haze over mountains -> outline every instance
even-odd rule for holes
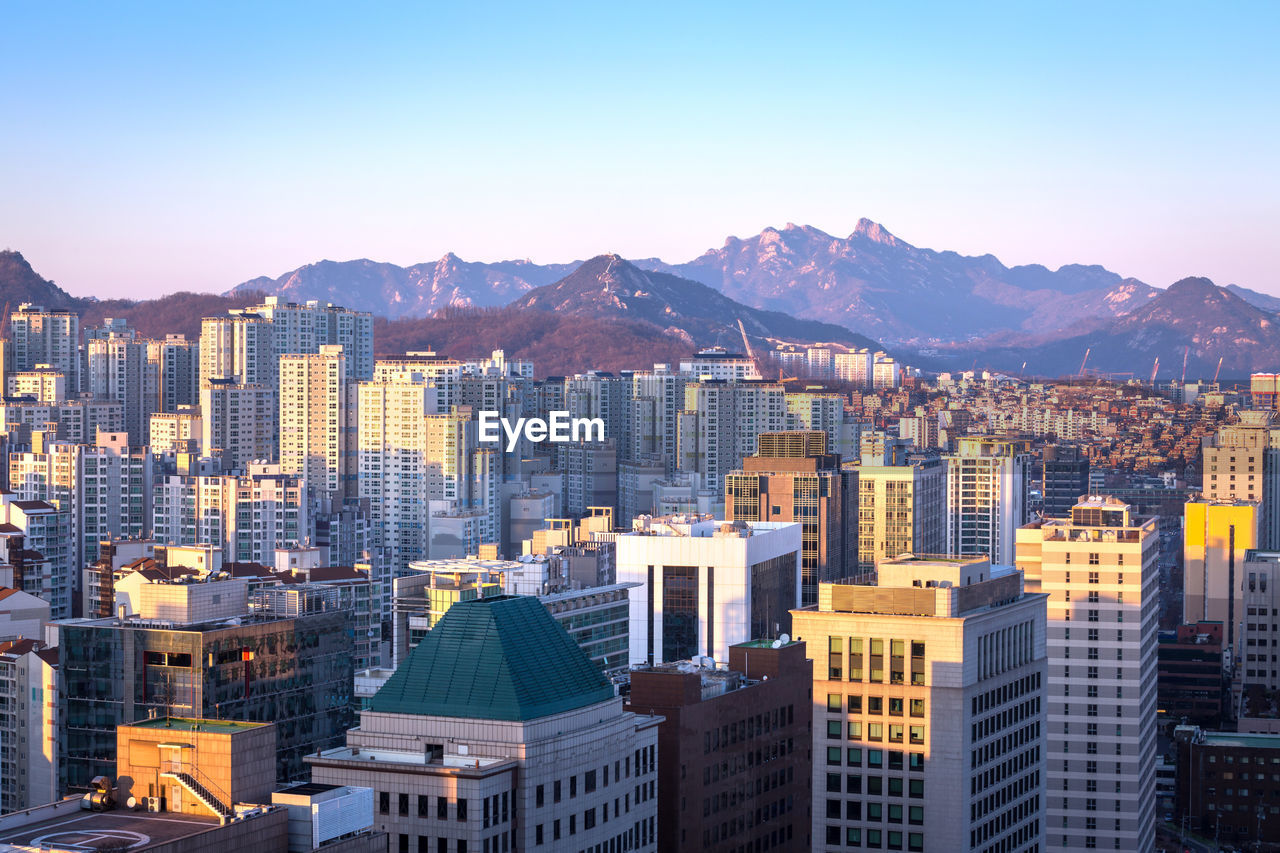
[[[89,324],[105,316],[130,317],[146,335],[159,316],[171,324],[168,331],[198,332],[198,316],[274,294],[293,301],[327,300],[386,318],[387,345],[501,346],[530,358],[537,347],[554,371],[645,366],[625,363],[625,358],[664,359],[673,346],[740,345],[739,319],[757,346],[774,339],[888,348],[911,362],[931,369],[966,369],[973,366],[1050,376],[1076,372],[1087,348],[1090,369],[1147,376],[1157,355],[1165,378],[1179,370],[1186,350],[1189,376],[1211,375],[1222,356],[1224,377],[1280,367],[1280,299],[1232,284],[1222,289],[1205,279],[1184,279],[1166,290],[1090,265],[1007,267],[990,254],[974,257],[913,246],[865,218],[848,237],[836,237],[809,226],[770,227],[750,238],[729,237],[722,246],[685,263],[604,255],[582,262],[540,265],[527,261],[467,262],[449,253],[438,261],[405,267],[367,260],[314,262],[275,278],[261,277],[239,284],[224,295],[180,294],[144,302],[80,300],[38,275],[17,252],[0,252],[0,294],[13,308],[22,301],[79,309]],[[557,341],[531,332],[538,324],[555,329]],[[595,365],[587,341],[604,351]]]

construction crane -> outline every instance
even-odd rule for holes
[[[1154,386],[1159,365],[1159,358],[1158,355],[1155,359],[1149,382],[1150,385]]]
[[[743,324],[741,318],[737,318],[737,324],[740,331],[746,354],[752,361],[755,361],[755,355],[749,342],[748,337]]]
[[[1083,358],[1077,375],[1083,377],[1084,375],[1086,364],[1091,351],[1091,347],[1087,348]]]
[[[1224,360],[1224,356],[1220,356],[1219,362],[1218,362],[1213,379],[1213,384],[1217,384],[1219,377],[1220,371]]]
[[[1189,345],[1184,350],[1184,354],[1181,378],[1180,382],[1185,385],[1186,371],[1189,352]]]

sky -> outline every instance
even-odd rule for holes
[[[1007,264],[1095,263],[1161,287],[1192,274],[1280,295],[1280,3],[643,3],[78,3],[17,0],[0,11],[0,240],[74,295],[148,297],[178,290],[216,291],[322,259],[368,258],[407,265],[453,252],[467,260],[565,261],[607,252],[681,262],[738,236],[794,221],[845,236],[866,216],[915,245],[997,256]]]

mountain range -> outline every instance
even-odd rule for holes
[[[989,254],[975,257],[913,246],[865,218],[847,238],[834,237],[808,225],[766,229],[750,239],[733,238],[687,263],[670,264],[654,257],[629,261],[613,253],[564,264],[536,264],[529,261],[466,262],[450,254],[436,262],[403,267],[366,260],[312,263],[275,278],[259,277],[220,295],[183,293],[146,301],[79,299],[39,276],[18,252],[0,252],[0,294],[11,308],[24,301],[77,309],[87,326],[107,316],[125,317],[146,336],[175,331],[198,335],[199,317],[274,294],[293,301],[327,300],[378,315],[380,351],[428,346],[451,352],[501,347],[518,356],[543,359],[539,372],[570,372],[591,367],[614,370],[677,358],[694,346],[742,344],[739,323],[754,344],[825,341],[855,346],[883,346],[925,369],[966,369],[971,366],[1050,376],[1077,372],[1086,350],[1090,370],[1146,376],[1157,355],[1168,378],[1187,356],[1189,376],[1212,375],[1221,357],[1224,378],[1280,366],[1279,298],[1232,284],[1221,288],[1202,278],[1187,278],[1163,290],[1095,266],[1006,266]]]
[[[696,281],[746,306],[834,324],[890,345],[924,346],[1009,333],[1058,336],[1097,327],[1156,296],[1156,288],[1095,266],[1069,265],[1053,271],[1038,265],[1006,267],[991,255],[972,257],[914,247],[878,224],[863,218],[847,238],[835,237],[810,226],[769,227],[750,239],[728,238],[724,245],[686,263],[673,264],[654,258],[631,260],[636,267]],[[327,300],[395,319],[427,315],[446,306],[494,306],[507,304],[528,292],[563,279],[582,262],[542,265],[528,261],[466,262],[449,253],[438,261],[403,267],[366,260],[312,263],[273,279],[262,277],[245,282],[228,292],[261,291],[297,301]]]

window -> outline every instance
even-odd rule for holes
[[[883,740],[883,729],[884,727],[882,723],[874,722],[868,724],[867,728],[868,732],[867,739],[871,741],[878,742]]]
[[[829,637],[829,680],[841,680],[843,676],[843,638],[839,637]]]
[[[590,770],[585,773],[584,778],[584,792],[589,793],[594,792],[596,788],[597,775],[595,770]]]
[[[429,804],[430,800],[429,796],[423,795],[418,795],[417,799],[418,815],[420,817],[429,817]]]
[[[400,793],[398,796],[398,814],[401,816],[407,816],[409,813],[409,794],[405,793]]]
[[[910,699],[910,717],[925,717],[925,699]]]
[[[460,798],[457,802],[456,817],[457,821],[467,821],[468,805],[468,800],[464,798]]]
[[[904,710],[904,700],[901,698],[889,698],[889,715],[899,717],[903,716]]]
[[[842,732],[843,726],[841,720],[827,720],[827,735],[828,739],[840,739],[842,736]]]
[[[559,803],[562,799],[562,784],[560,780],[555,780],[553,783],[553,803]]]
[[[827,766],[839,766],[841,762],[841,749],[838,747],[827,747]]]
[[[544,803],[544,785],[540,784],[536,786],[535,803],[536,807],[543,807]]]
[[[379,812],[382,814],[390,814],[390,792],[383,792],[379,792]]]
[[[843,703],[841,694],[832,693],[827,695],[827,708],[828,712],[839,713],[842,709]]]
[[[861,695],[848,695],[848,712],[851,714],[858,714],[862,713],[863,704]]]

